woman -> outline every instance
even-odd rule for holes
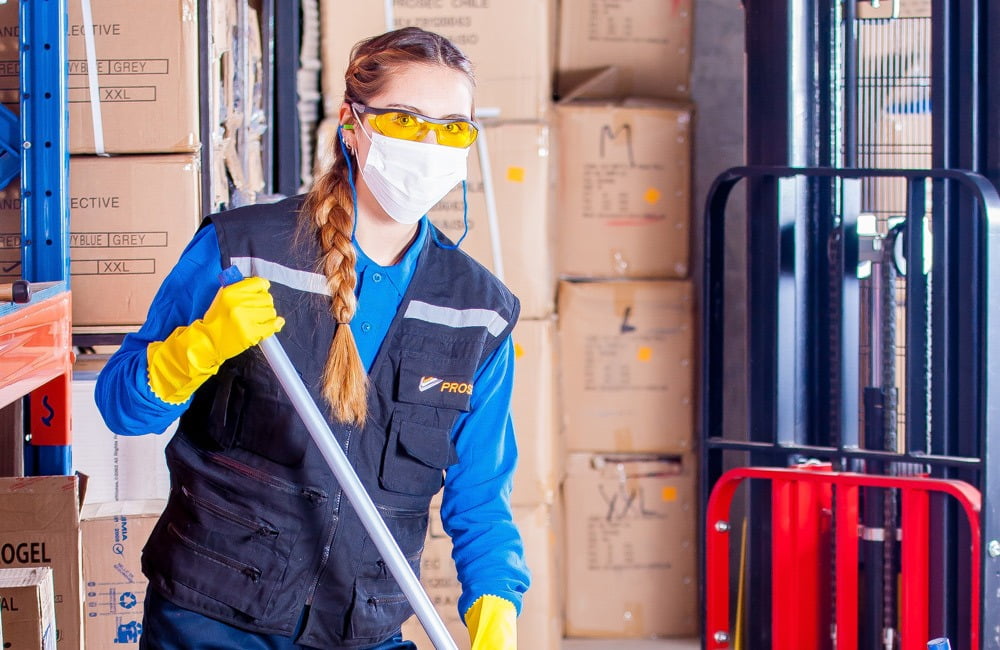
[[[474,84],[469,62],[446,38],[408,27],[360,42],[351,54],[334,163],[305,197],[231,210],[208,218],[162,286],[139,333],[129,335],[100,375],[97,402],[111,430],[127,435],[163,430],[179,416],[179,427],[166,452],[172,480],[169,501],[143,552],[143,569],[149,580],[141,647],[150,649],[413,648],[398,631],[412,611],[255,344],[273,334],[281,341],[412,566],[419,567],[431,497],[444,486],[441,516],[452,541],[462,592],[458,605],[476,650],[516,648],[516,616],[529,580],[508,500],[516,453],[509,413],[513,366],[510,333],[520,309],[516,298],[494,278],[429,224],[425,212],[466,176],[466,157],[478,131],[472,117]],[[220,289],[218,273],[235,264],[248,279]]]

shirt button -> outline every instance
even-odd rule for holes
[[[382,277],[381,273],[375,272],[372,276],[373,281],[377,283],[382,281]]]
[[[366,333],[370,332],[372,328],[372,326],[370,322],[363,322],[361,326],[362,331]]]

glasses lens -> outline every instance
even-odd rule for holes
[[[409,140],[420,140],[426,132],[423,122],[411,114],[403,112],[390,112],[373,116],[372,123],[381,134],[390,137]]]
[[[478,135],[478,131],[474,125],[466,121],[457,121],[444,124],[439,124],[428,122],[412,114],[400,111],[394,111],[371,116],[371,122],[376,131],[385,136],[401,139],[418,141],[423,140],[429,129],[435,132],[437,143],[446,146],[463,148],[471,145]]]
[[[437,139],[438,143],[446,146],[459,147],[468,147],[475,141],[478,131],[475,126],[468,122],[464,121],[457,121],[441,125],[435,125],[437,134]]]

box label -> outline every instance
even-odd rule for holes
[[[71,260],[71,275],[147,275],[156,273],[156,260],[151,258],[144,259],[111,259],[89,260]]]
[[[155,102],[157,98],[156,86],[100,86],[99,91],[100,103],[112,102],[117,103]],[[89,87],[70,87],[67,91],[67,101],[71,103],[90,103]]]
[[[9,565],[24,565],[28,566],[43,563],[51,563],[52,561],[47,551],[45,542],[35,541],[30,542],[14,543],[7,543],[0,545],[0,564]]]
[[[151,74],[169,74],[169,60],[162,58],[149,58],[147,59],[100,59],[96,60],[98,75],[106,75]],[[89,70],[87,60],[74,59],[69,61],[69,75],[79,75],[86,76]]]

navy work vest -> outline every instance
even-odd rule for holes
[[[291,634],[306,603],[310,608],[300,644],[324,649],[372,645],[390,636],[410,614],[412,610],[257,347],[225,362],[217,374],[197,390],[166,453],[172,483],[168,504],[143,553],[143,569],[154,588],[178,605],[257,633]],[[442,249],[427,236],[412,279],[369,374],[368,419],[362,429],[336,422],[321,395],[322,376],[334,328],[324,275],[316,272],[317,246],[296,230],[301,196],[277,204],[248,206],[214,216],[224,269],[235,263],[245,274],[270,278],[276,310],[287,322],[278,337],[410,563],[417,571],[425,537],[430,499],[443,485],[443,471],[458,460],[450,435],[459,414],[469,408],[476,370],[510,333],[519,312],[519,301],[497,280],[462,251]]]

